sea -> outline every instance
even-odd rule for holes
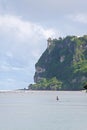
[[[84,91],[28,91],[24,90],[26,91],[0,91],[0,130],[87,130],[87,93]],[[56,98],[58,95],[59,100],[56,100]]]

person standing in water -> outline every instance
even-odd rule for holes
[[[56,99],[58,102],[59,99],[57,95]]]

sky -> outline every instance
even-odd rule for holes
[[[28,84],[34,83],[33,76],[34,78],[35,68],[35,64],[38,60],[47,47],[47,40],[49,37],[54,38],[64,37],[68,35],[71,35],[82,36],[87,34],[87,0],[42,0],[44,1],[38,0],[0,0],[0,90],[12,90],[16,89],[27,88]]]

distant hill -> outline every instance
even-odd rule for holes
[[[47,48],[38,61],[35,65],[35,67],[36,71],[34,76],[34,80],[36,83],[37,84],[43,79],[49,80],[55,77],[56,77],[56,79],[62,83],[61,90],[79,90],[83,89],[83,85],[87,80],[87,35],[85,35],[81,37],[73,36],[68,36],[64,38],[54,39],[52,40],[50,37],[47,41]],[[38,87],[37,88],[38,90]]]

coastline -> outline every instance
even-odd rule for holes
[[[71,91],[70,90],[64,91],[65,90],[60,91],[56,91],[48,90],[29,90],[25,89],[27,90],[21,89],[17,89],[19,90],[0,90],[0,93],[30,93],[41,92],[41,93],[45,92],[86,92],[86,90],[81,90],[75,91],[71,90]]]

